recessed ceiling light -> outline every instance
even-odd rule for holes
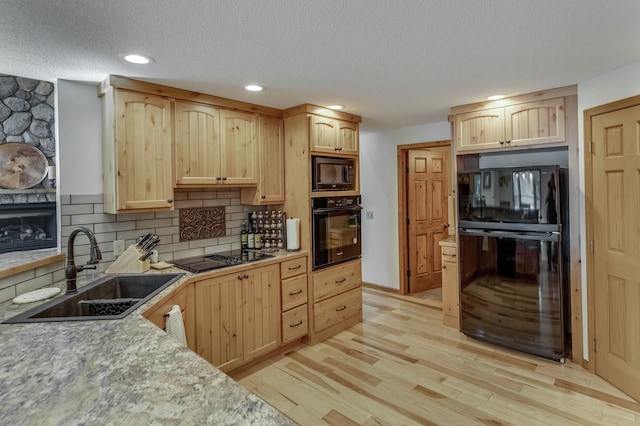
[[[493,95],[488,97],[487,99],[491,101],[498,100],[505,98],[507,96],[506,95],[501,95],[503,94],[499,95]]]
[[[155,62],[153,58],[146,56],[134,54],[130,54],[132,55],[127,55],[123,58],[127,61],[131,63],[145,65],[143,64],[147,64]]]
[[[250,84],[245,86],[245,90],[249,91],[258,92],[264,90],[264,87],[257,85]]]
[[[337,105],[331,105],[326,108],[328,108],[334,110],[340,110],[344,108],[344,106],[343,105],[339,105],[335,104]]]

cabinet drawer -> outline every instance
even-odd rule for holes
[[[457,254],[457,249],[456,247],[448,246],[443,246],[445,245],[441,246],[441,252],[443,256],[448,256],[446,257],[452,256],[456,256]]]
[[[286,280],[282,280],[282,311],[286,311],[299,305],[307,303],[307,275],[303,274]]]
[[[308,334],[308,321],[307,304],[305,304],[296,308],[283,313],[282,314],[282,343],[286,343],[290,341]]]
[[[315,303],[354,288],[359,287],[361,283],[361,261],[354,262],[313,273],[313,299]]]
[[[307,257],[301,257],[294,259],[285,261],[280,264],[281,272],[280,270],[281,279],[285,279],[294,276],[308,272],[307,271]]]
[[[362,289],[359,287],[357,288],[323,301],[314,304],[314,331],[318,332],[324,329],[341,322],[350,317],[360,314],[362,310]]]

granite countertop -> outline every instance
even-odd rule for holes
[[[193,352],[175,341],[142,316],[143,312],[193,275],[186,273],[184,277],[161,292],[122,320],[60,322],[0,325],[0,423],[15,425],[40,424],[52,425],[107,424],[212,424],[219,425],[234,424],[286,425],[295,423]],[[43,302],[21,305],[7,302],[0,304],[0,320],[4,320],[39,305]],[[274,259],[242,265],[243,269],[283,260],[284,254]],[[236,271],[240,265],[216,271],[220,274]],[[155,273],[185,271],[173,268]],[[78,287],[86,283],[86,279],[78,279]],[[65,282],[55,284],[64,289]],[[215,275],[207,272],[202,277]]]

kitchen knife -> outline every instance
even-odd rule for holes
[[[140,260],[143,261],[147,259],[152,255],[152,251],[159,243],[159,239],[156,239],[147,249],[146,248],[147,252],[145,255],[141,256]]]
[[[137,243],[138,247],[143,248],[144,244],[152,237],[152,234],[151,233],[147,233],[140,237]]]

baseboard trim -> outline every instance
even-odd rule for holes
[[[365,287],[379,290],[396,294],[400,294],[400,293],[399,289],[395,289],[375,284],[366,282],[362,282],[362,286]]]

